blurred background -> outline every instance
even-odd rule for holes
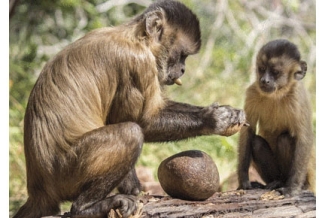
[[[262,45],[275,38],[286,38],[298,45],[303,59],[308,63],[308,73],[303,81],[311,96],[314,112],[313,117],[314,131],[316,135],[316,5],[315,0],[279,0],[261,1],[239,0],[232,1],[224,0],[182,0],[199,18],[201,26],[202,42],[202,47],[199,53],[187,59],[186,64],[186,73],[182,78],[183,86],[168,86],[167,91],[171,99],[197,105],[206,106],[216,101],[222,104],[226,104],[243,109],[245,89],[255,80],[254,67],[256,53]],[[46,62],[65,46],[81,37],[90,30],[102,27],[118,25],[129,20],[135,15],[142,12],[152,1],[148,0],[53,0],[49,1],[39,0],[9,0],[9,7],[9,50],[9,135],[10,139],[9,156],[10,165],[9,178],[9,215],[12,216],[27,198],[25,166],[23,147],[23,119],[29,94],[42,68]],[[196,149],[204,151],[212,157],[218,167],[223,191],[229,190],[236,186],[234,178],[237,160],[237,144],[238,134],[228,137],[212,136],[196,138],[173,143],[146,143],[137,165],[140,174],[145,170],[144,182],[157,183],[157,169],[161,161],[174,154],[185,150]],[[63,210],[68,210],[70,205],[63,205]]]

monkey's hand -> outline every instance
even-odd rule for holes
[[[238,190],[243,189],[244,190],[248,190],[253,188],[250,181],[247,180],[246,182],[242,182],[237,189]]]
[[[232,107],[227,105],[221,106],[218,105],[218,103],[213,103],[213,104],[203,109],[203,113],[204,121],[209,128],[210,126],[210,131],[208,130],[207,129],[208,133],[216,134],[224,136],[229,136],[234,134],[240,130],[242,126],[246,123],[246,117],[244,111],[239,109],[236,109]]]

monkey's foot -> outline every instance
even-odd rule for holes
[[[247,181],[237,188],[237,190],[244,189],[242,190],[258,189],[265,189],[266,187],[266,186],[256,181],[252,182]]]
[[[299,195],[299,194],[301,190],[302,189],[297,188],[283,187],[279,188],[277,188],[276,191],[280,192],[280,194],[285,196],[288,197],[292,197],[298,195]]]
[[[252,189],[265,189],[266,187],[266,186],[256,181],[255,182],[251,182],[251,185]]]
[[[137,210],[138,205],[136,196],[119,194],[117,195],[111,196],[107,198],[89,206],[86,204],[81,207],[79,207],[79,210],[73,206],[71,210],[71,218],[102,217],[107,217],[107,215],[110,211],[112,209],[118,210],[122,217],[128,217],[134,214]]]
[[[284,186],[283,182],[276,180],[275,181],[268,183],[265,188],[268,189],[270,189],[271,190],[280,188]]]

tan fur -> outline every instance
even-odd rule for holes
[[[36,132],[43,132],[43,134],[31,136],[35,146],[34,152],[39,153],[39,161],[49,160],[49,163],[41,163],[42,167],[51,167],[50,159],[48,159],[49,154],[38,146],[48,145],[48,151],[57,150],[57,155],[72,151],[70,147],[80,136],[89,131],[104,126],[110,109],[109,123],[115,123],[130,119],[136,121],[141,117],[152,116],[164,103],[157,78],[158,73],[155,67],[155,57],[146,55],[151,53],[149,49],[141,44],[134,43],[132,38],[127,41],[129,33],[123,32],[123,28],[104,28],[90,33],[83,38],[72,44],[62,51],[50,62],[44,68],[35,89],[31,94],[30,99],[38,100],[49,106],[50,110],[46,108],[37,108],[30,103],[28,112],[47,113],[51,111],[57,112],[51,116],[46,113],[48,123],[52,123],[52,126],[43,126],[34,121],[34,126],[26,126],[27,133],[34,128],[39,128]],[[96,47],[96,53],[89,53],[88,47]],[[57,143],[47,143],[42,140],[50,140],[57,141]],[[107,74],[111,69],[118,69],[115,73]],[[119,90],[119,84],[124,84],[125,89]],[[122,52],[128,50],[128,58]],[[112,67],[117,63],[124,63],[117,67]],[[55,72],[60,72],[58,77]],[[62,108],[62,103],[67,106]],[[123,112],[118,108],[124,108]],[[41,82],[43,87],[38,86]],[[30,118],[28,113],[26,119]],[[151,65],[154,68],[148,69]],[[97,55],[103,53],[107,55]]]
[[[84,212],[97,217],[106,213],[111,208],[123,207],[126,216],[136,208],[136,198],[128,196],[106,197],[116,186],[124,195],[137,195],[140,191],[141,186],[135,174],[134,166],[140,154],[145,137],[158,141],[168,141],[173,133],[176,140],[199,135],[202,128],[200,112],[197,106],[184,107],[182,103],[178,103],[168,109],[167,116],[162,111],[168,106],[168,100],[165,96],[163,86],[182,76],[185,65],[180,59],[181,54],[190,55],[199,51],[201,41],[198,18],[185,5],[171,0],[158,2],[128,23],[115,27],[102,28],[89,32],[83,37],[66,47],[45,65],[30,95],[24,122],[24,140],[27,175],[27,186],[29,198],[14,217],[32,218],[58,214],[61,201],[74,201],[71,211],[73,215]],[[178,112],[179,107],[188,109],[188,114],[185,118]],[[172,131],[169,126],[174,117],[179,120]],[[178,18],[183,18],[193,24],[185,26]],[[177,13],[169,13],[169,20],[165,10],[179,11]],[[190,123],[187,117],[194,117],[198,119]],[[171,68],[168,62],[172,57],[174,61]],[[188,27],[190,36],[183,36]],[[194,128],[192,123],[197,124]]]
[[[249,147],[253,140],[255,134],[264,138],[268,143],[273,153],[278,157],[277,164],[280,164],[281,168],[289,177],[286,185],[293,184],[299,188],[300,181],[305,181],[305,187],[315,192],[315,152],[314,137],[312,123],[312,110],[310,100],[302,81],[297,81],[294,77],[294,73],[302,70],[299,62],[285,55],[268,59],[266,55],[260,52],[256,59],[257,73],[257,79],[246,91],[245,111],[250,128],[241,128],[238,151],[239,153],[238,174],[240,187],[250,187],[247,183],[248,179],[248,174],[247,172],[250,161],[251,151]],[[275,92],[269,93],[263,92],[259,85],[259,77],[258,66],[266,69],[267,65],[280,72],[279,77],[276,82],[282,83],[281,87],[275,84],[276,88]],[[279,148],[277,142],[278,136],[286,132],[295,139],[295,145],[291,148]],[[293,163],[292,168],[290,168],[290,163]]]

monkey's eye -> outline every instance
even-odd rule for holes
[[[272,71],[273,75],[277,76],[278,75],[279,75],[280,72],[276,70],[274,70]]]
[[[263,65],[262,67],[258,67],[258,71],[261,73],[264,73],[266,69]]]

